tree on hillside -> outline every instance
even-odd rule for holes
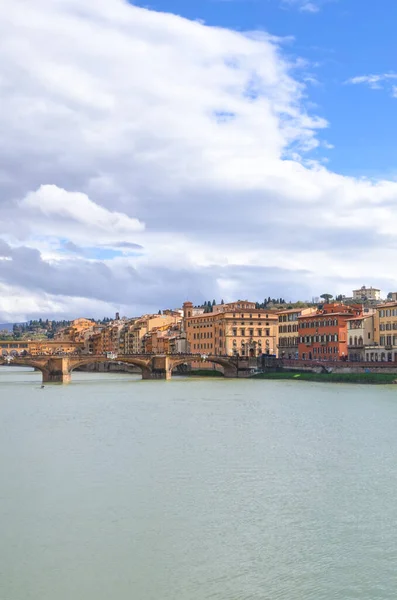
[[[320,296],[320,298],[321,298],[326,302],[324,303],[329,303],[332,298],[333,298],[333,295],[328,293],[325,293]]]

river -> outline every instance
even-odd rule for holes
[[[40,374],[23,369],[0,367],[0,598],[6,600],[210,600],[382,600],[395,598],[397,587],[397,386],[364,386],[261,380],[183,379],[144,382],[124,374],[74,373],[71,385],[41,387]]]

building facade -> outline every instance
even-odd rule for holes
[[[349,361],[357,362],[358,361],[365,361],[368,347],[374,346],[375,320],[375,315],[373,312],[369,314],[364,314],[361,316],[349,318],[347,322],[348,357]]]
[[[336,303],[332,303],[323,305],[322,309],[317,310],[314,314],[298,317],[299,329],[299,344],[298,346],[299,358],[305,360],[348,360],[347,320],[352,317],[357,317],[362,315],[362,307],[358,305],[348,306]]]
[[[380,300],[380,290],[372,287],[367,288],[366,286],[362,286],[359,290],[353,290],[353,300],[358,302],[367,300],[378,301]]]
[[[246,301],[239,301],[217,306],[214,312],[197,315],[193,315],[192,302],[185,302],[184,307],[184,320],[183,329],[186,334],[188,347],[191,353],[210,354],[221,356],[239,356],[252,357],[264,354],[273,354],[277,353],[278,317],[276,313],[255,308],[255,303]]]
[[[298,319],[299,317],[315,313],[317,309],[314,306],[309,308],[296,308],[283,310],[278,312],[278,357],[291,359],[294,358],[298,358],[299,332]]]
[[[375,314],[375,326],[374,341],[376,345],[384,348],[385,360],[390,361],[397,361],[397,302],[391,302],[376,306]]]

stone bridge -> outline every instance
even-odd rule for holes
[[[15,366],[24,366],[34,368],[42,372],[43,383],[66,383],[70,381],[72,371],[84,365],[102,362],[112,362],[133,365],[141,369],[143,379],[170,379],[173,371],[178,365],[187,363],[202,362],[204,367],[206,363],[214,363],[219,365],[223,368],[224,376],[228,378],[247,377],[250,367],[248,359],[207,355],[204,360],[201,355],[193,354],[161,355],[135,354],[133,355],[118,355],[114,358],[110,358],[105,355],[72,355],[64,356],[44,355],[21,357],[16,356],[11,359],[6,357],[0,357],[0,365],[11,364]]]

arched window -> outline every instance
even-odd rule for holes
[[[357,346],[357,336],[355,336],[354,339],[354,345]]]

